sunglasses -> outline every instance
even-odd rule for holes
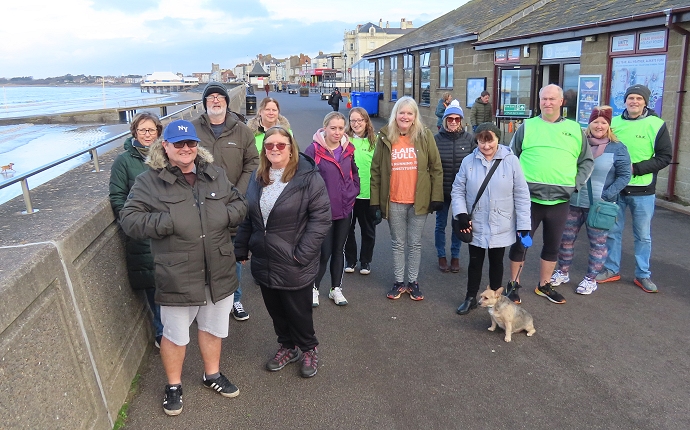
[[[276,144],[272,143],[264,143],[264,147],[268,150],[273,150],[275,146],[278,150],[284,150],[286,147],[287,146],[291,144],[287,143],[278,143]]]
[[[461,122],[462,117],[447,117],[447,122],[451,123],[459,122],[457,123]]]
[[[197,147],[198,142],[196,141],[189,140],[187,141],[181,141],[173,143],[171,144],[177,149],[182,149],[186,144],[189,148],[193,148]]]

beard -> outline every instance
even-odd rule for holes
[[[227,109],[221,106],[212,106],[208,108],[208,112],[210,115],[214,115],[216,116],[225,114]]]

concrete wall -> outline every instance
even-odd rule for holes
[[[109,168],[121,148],[99,157],[104,164],[100,173],[93,172],[90,164],[83,165],[31,191],[34,205],[39,211],[31,215],[21,215],[25,204],[20,196],[0,206],[0,355],[0,428],[19,428],[110,429],[127,395],[131,382],[153,341],[149,313],[142,293],[131,289],[128,283],[122,232],[115,221],[108,199]],[[242,89],[231,90],[231,106],[238,111],[243,107],[244,93]]]

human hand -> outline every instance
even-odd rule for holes
[[[530,235],[530,231],[526,230],[521,230],[517,232],[518,241],[519,239],[524,248],[528,248],[532,246],[533,241]]]

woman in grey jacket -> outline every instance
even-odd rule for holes
[[[475,135],[478,145],[473,152],[464,159],[454,181],[451,193],[453,213],[457,226],[464,231],[472,230],[473,239],[469,246],[469,257],[467,291],[465,299],[456,312],[462,315],[477,307],[476,296],[479,290],[485,253],[489,255],[489,285],[495,291],[502,285],[503,271],[503,259],[506,247],[516,242],[517,232],[529,232],[531,228],[529,190],[518,159],[507,146],[499,145],[500,131],[492,122],[478,125]],[[495,162],[500,162],[471,215],[469,215],[480,187],[492,166]]]

